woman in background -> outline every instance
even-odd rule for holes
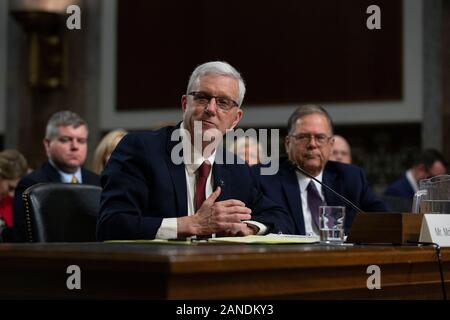
[[[105,135],[98,145],[94,153],[93,163],[92,168],[95,173],[100,174],[103,170],[108,160],[115,148],[119,142],[128,132],[122,129],[117,129],[112,131]]]
[[[27,174],[28,166],[26,159],[19,151],[12,149],[7,149],[0,153],[0,225],[5,224],[8,228],[12,228],[13,223],[12,205],[14,196],[14,191],[20,179],[26,174]]]

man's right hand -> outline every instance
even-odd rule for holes
[[[251,209],[246,207],[242,201],[233,199],[215,202],[221,193],[221,189],[219,186],[203,203],[202,205],[195,214],[191,216],[183,217],[177,219],[179,236],[202,235],[209,235],[215,233],[228,233],[232,230],[241,229],[243,225],[247,225],[241,221],[250,220],[251,218]]]

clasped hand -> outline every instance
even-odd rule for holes
[[[245,203],[239,200],[233,199],[215,202],[221,192],[221,188],[217,186],[217,189],[206,199],[198,210],[192,217],[192,221],[195,234],[200,235],[209,235],[215,233],[221,236],[242,236],[254,234],[256,230],[252,228],[247,224],[241,221],[251,220],[251,209],[245,206]]]

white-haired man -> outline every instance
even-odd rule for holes
[[[238,124],[243,114],[241,107],[245,92],[244,82],[240,74],[228,63],[217,61],[203,64],[197,67],[191,75],[186,92],[181,98],[183,121],[175,127],[166,127],[159,130],[145,133],[131,133],[124,137],[113,153],[102,175],[103,191],[97,229],[98,240],[117,239],[166,239],[196,236],[208,236],[214,234],[236,236],[274,232],[291,233],[292,224],[288,215],[282,208],[263,196],[257,187],[249,168],[246,164],[222,163],[224,150],[218,147],[218,143],[227,130],[232,129]]]

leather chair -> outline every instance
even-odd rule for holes
[[[56,183],[41,183],[32,186],[25,190],[22,196],[24,203],[26,223],[27,240],[30,242],[88,242],[95,241],[96,225],[97,215],[100,208],[100,202],[101,188],[97,186],[78,184]]]
[[[0,228],[0,243],[7,242],[11,242],[13,241],[12,230],[4,225],[1,225]]]

